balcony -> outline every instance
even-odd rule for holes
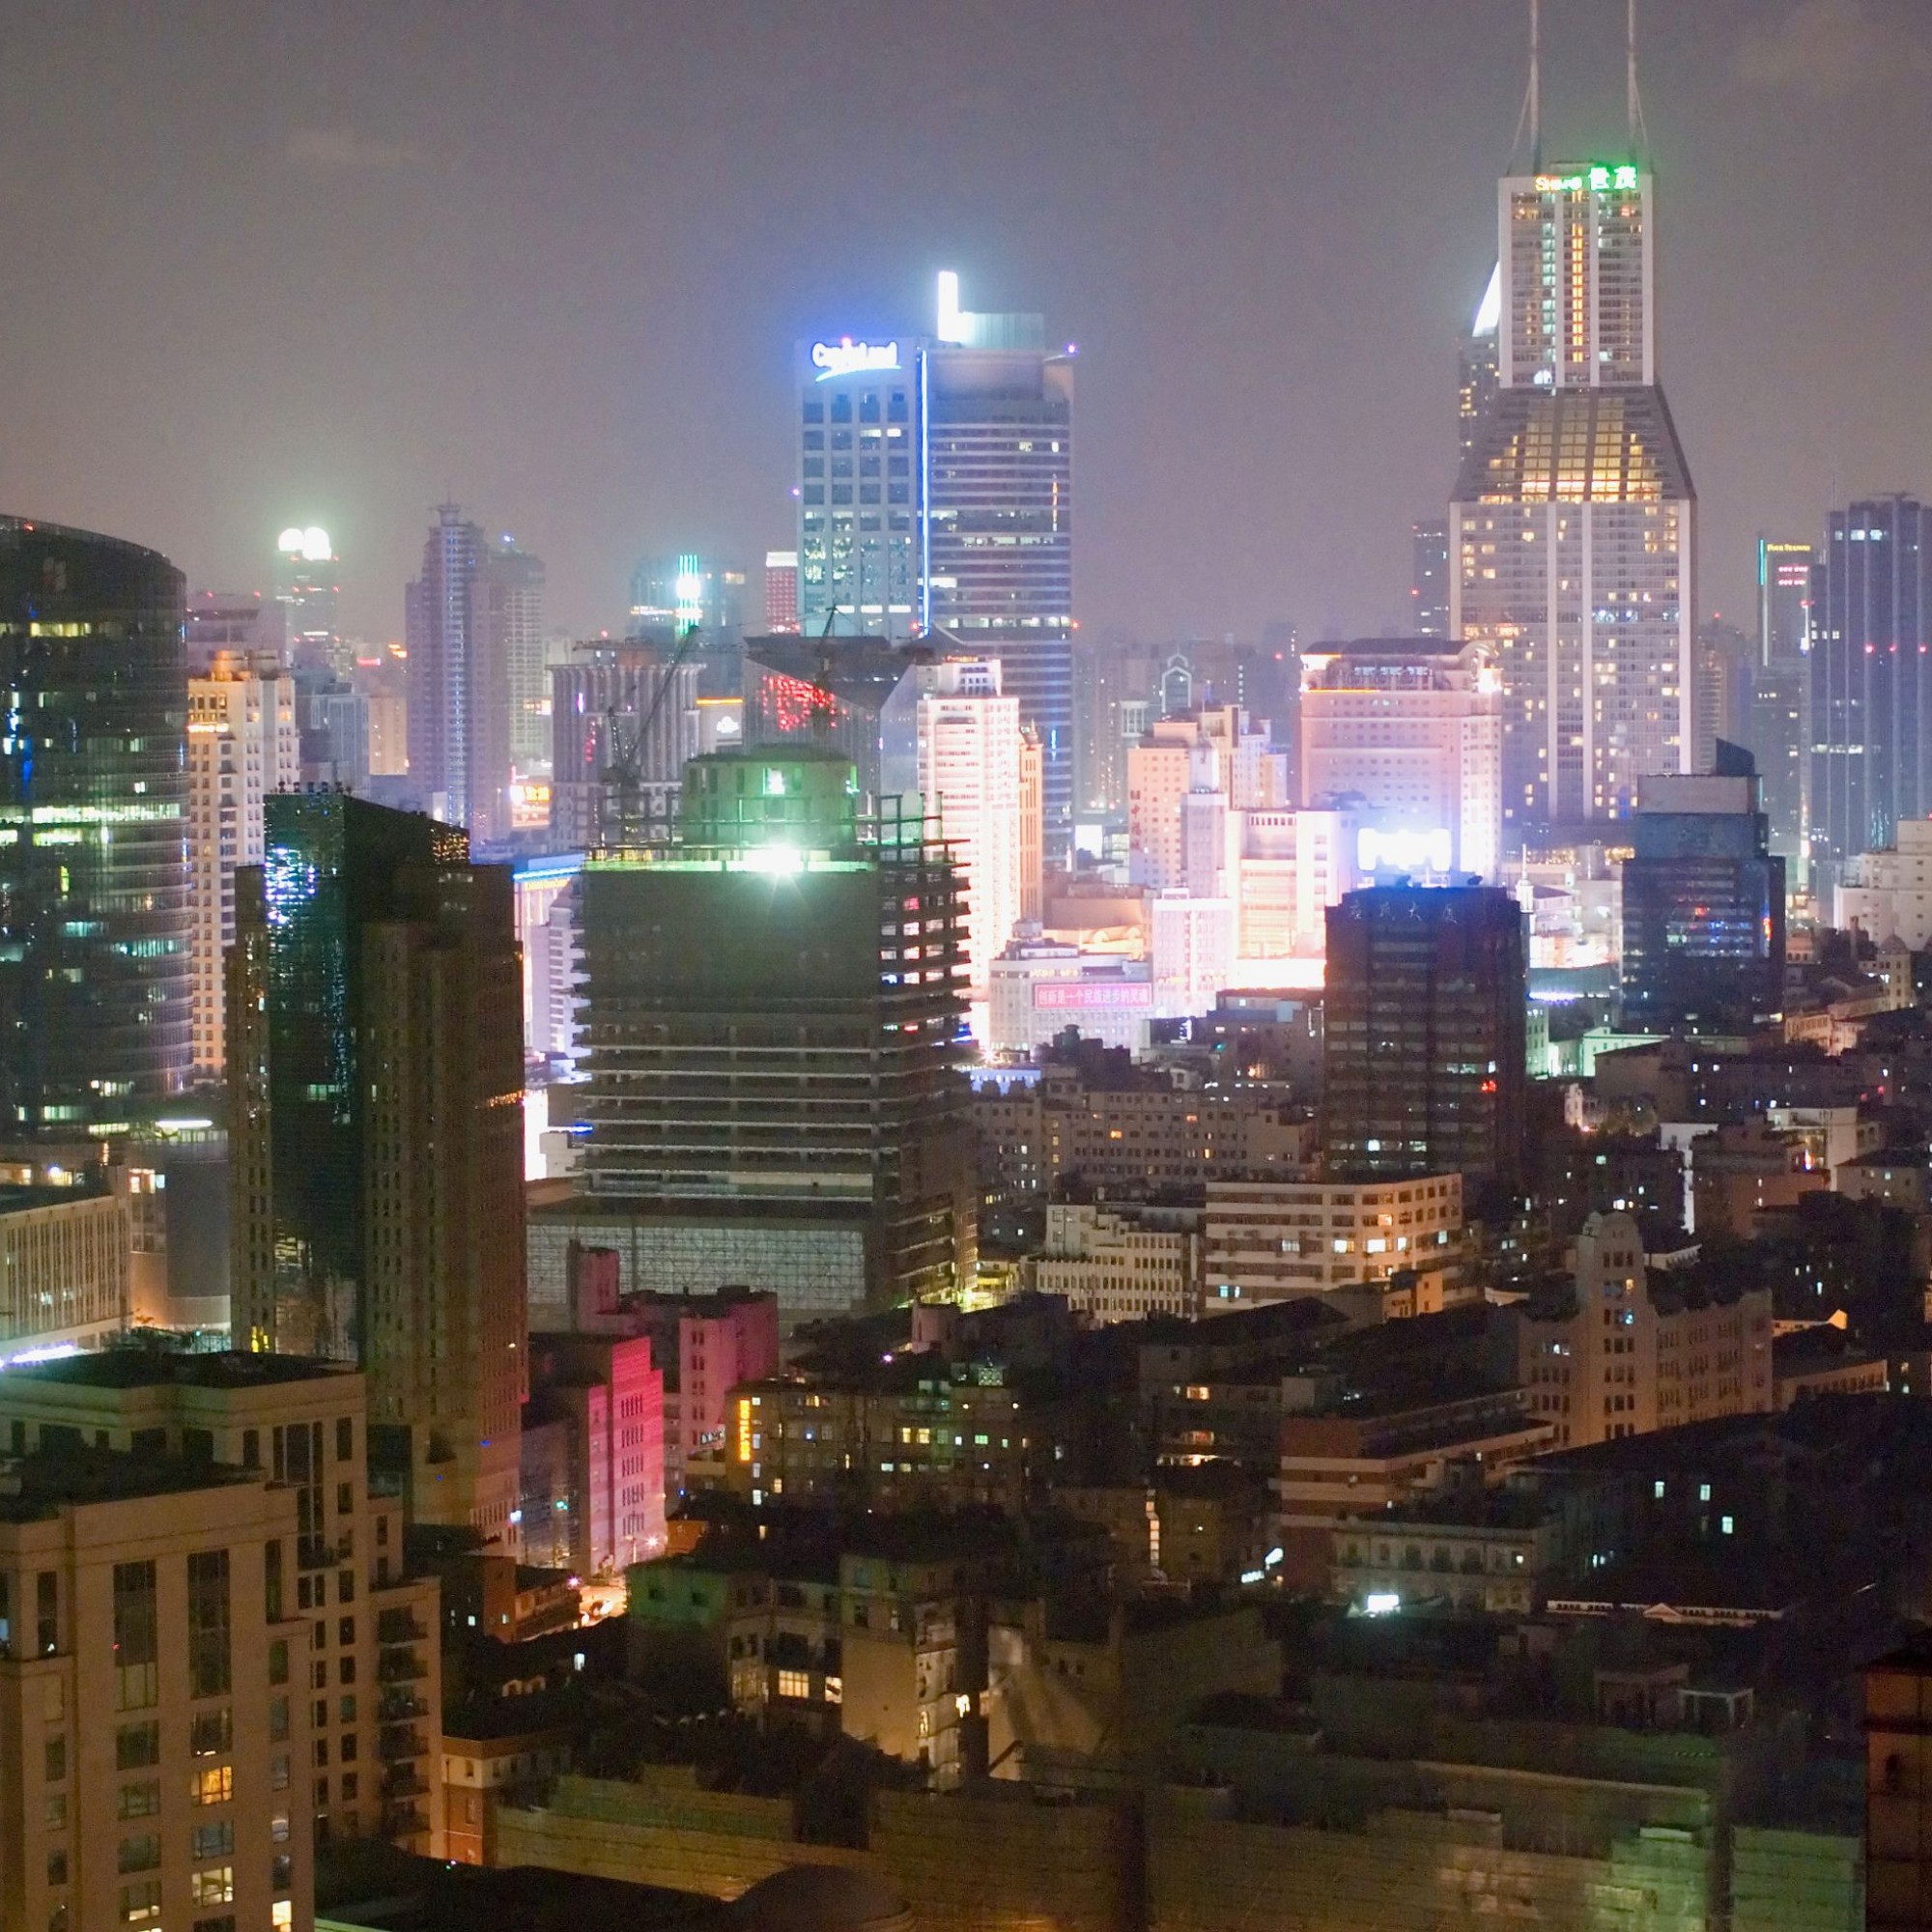
[[[384,1609],[378,1617],[377,1638],[380,1644],[418,1643],[427,1640],[430,1632],[412,1606]]]
[[[384,1772],[382,1781],[382,1792],[384,1800],[405,1799],[426,1795],[429,1787],[413,1762],[406,1762]]]
[[[416,1759],[427,1754],[428,1747],[422,1733],[401,1726],[385,1726],[380,1734],[378,1748],[379,1755],[387,1762]]]
[[[429,1673],[421,1656],[413,1651],[396,1649],[384,1651],[379,1658],[377,1676],[382,1684],[425,1680]]]
[[[411,1804],[385,1804],[382,1814],[382,1835],[393,1841],[418,1836],[427,1836],[430,1828],[426,1816],[420,1806]]]
[[[398,1722],[426,1717],[430,1711],[426,1699],[409,1691],[388,1691],[380,1700],[378,1717],[384,1722]]]

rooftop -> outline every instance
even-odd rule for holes
[[[18,1523],[48,1520],[66,1506],[126,1501],[264,1482],[260,1471],[245,1471],[177,1458],[72,1445],[41,1451],[25,1457],[0,1460],[0,1521]]]
[[[237,1351],[207,1353],[152,1350],[144,1347],[109,1348],[43,1362],[13,1366],[4,1372],[9,1381],[36,1380],[79,1387],[121,1390],[157,1386],[242,1389],[318,1380],[354,1372],[342,1365],[320,1358]]]

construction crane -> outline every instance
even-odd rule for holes
[[[634,836],[641,827],[642,758],[649,732],[676,681],[675,673],[692,654],[702,629],[695,622],[687,626],[677,639],[649,702],[628,736],[622,730],[620,713],[614,705],[606,710],[608,754],[602,777],[605,787],[605,824],[601,827],[604,844],[623,846],[637,841]]]

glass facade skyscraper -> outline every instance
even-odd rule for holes
[[[1643,776],[1686,769],[1694,752],[1694,490],[1655,368],[1652,180],[1635,164],[1575,164],[1501,183],[1496,389],[1469,439],[1450,511],[1451,636],[1494,646],[1505,689],[1503,805],[1506,824],[1518,831],[1627,815]]]
[[[1809,654],[1810,751],[1809,851],[1814,886],[1834,883],[1846,858],[1891,844],[1897,822],[1932,813],[1932,512],[1912,497],[1896,496],[1854,502],[1829,517],[1823,554],[1812,574]]]
[[[187,800],[183,575],[161,554],[108,536],[10,517],[0,518],[0,661],[7,711],[0,732],[0,1115],[12,1130],[104,1133],[180,1088],[190,1059],[189,934],[185,849]]]
[[[1001,660],[1005,686],[1042,743],[1047,848],[1063,852],[1070,838],[1072,811],[1072,355],[1048,351],[1042,318],[960,310],[956,276],[942,275],[935,334],[814,342],[800,350],[799,626],[809,636],[831,627],[898,640],[932,630],[952,634],[969,652]]]

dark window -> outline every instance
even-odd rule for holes
[[[64,1734],[57,1734],[45,1739],[43,1750],[43,1767],[45,1782],[56,1782],[65,1778],[67,1767],[66,1738]]]
[[[158,1765],[160,1761],[160,1728],[157,1719],[120,1727],[116,1733],[116,1764],[118,1770],[124,1771]]]
[[[37,1639],[37,1655],[52,1655],[58,1648],[58,1610],[59,1601],[57,1573],[42,1572],[37,1574],[36,1591]]]
[[[807,423],[822,423],[824,419],[823,402],[816,398],[809,398],[804,402],[802,420]]]
[[[193,1827],[192,1855],[196,1861],[210,1860],[232,1855],[235,1844],[233,1819]]]
[[[283,1548],[279,1539],[266,1543],[264,1554],[265,1598],[265,1620],[270,1624],[280,1622],[283,1617],[284,1589]]]
[[[852,408],[850,395],[839,394],[832,398],[831,420],[835,422],[842,422],[849,423],[852,419]]]
[[[230,1708],[224,1705],[214,1710],[194,1715],[190,1724],[190,1746],[192,1753],[197,1756],[228,1755],[232,1748],[232,1722]]]
[[[231,1689],[230,1560],[228,1549],[191,1552],[187,1560],[187,1615],[190,1697],[226,1695]]]
[[[117,1709],[126,1712],[153,1707],[158,1698],[156,1568],[153,1560],[115,1565],[113,1576],[113,1637],[115,1654]]]
[[[335,1458],[337,1462],[348,1462],[354,1459],[354,1425],[352,1417],[342,1417],[337,1419],[335,1427]]]
[[[860,419],[864,422],[877,423],[880,419],[880,397],[876,391],[866,391],[861,399]]]
[[[242,1461],[243,1466],[251,1469],[260,1467],[260,1431],[251,1429],[243,1432],[242,1444]]]
[[[890,395],[888,405],[888,417],[891,422],[905,422],[908,418],[908,396],[906,391],[895,390]]]

